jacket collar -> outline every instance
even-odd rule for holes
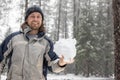
[[[27,24],[26,27],[24,30],[21,31],[23,32],[25,37],[28,39],[27,34],[29,32],[32,30]],[[45,36],[45,32],[38,32],[37,36],[39,37],[37,38],[41,38]]]

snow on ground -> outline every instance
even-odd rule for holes
[[[76,76],[73,74],[62,75],[48,74],[48,75],[48,80],[115,80],[112,78],[105,78],[95,77],[91,77],[87,78],[79,75],[80,76]]]
[[[60,75],[52,74],[48,74],[48,80],[115,80],[111,77],[112,78],[105,78],[95,77],[91,77],[87,78],[79,75],[80,76],[75,76],[74,74]],[[6,80],[6,76],[3,76],[2,74],[1,79],[2,80]]]

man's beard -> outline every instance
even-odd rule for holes
[[[39,30],[40,26],[39,24],[34,24],[34,23],[30,26],[32,30]]]
[[[31,26],[29,27],[33,30],[39,30],[40,27],[32,26],[31,28]]]

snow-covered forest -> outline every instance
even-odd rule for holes
[[[71,74],[75,76],[77,76],[76,80],[107,80],[113,80],[114,74],[114,47],[113,34],[113,30],[112,9],[112,0],[0,0],[0,34],[0,43],[3,41],[6,36],[15,31],[20,30],[21,25],[24,21],[24,13],[26,8],[32,5],[38,5],[42,8],[45,18],[44,25],[45,23],[46,31],[47,35],[52,39],[54,43],[59,40],[62,39],[67,39],[71,38],[76,40],[76,52],[75,63],[71,64],[66,67],[65,71],[61,72],[59,75],[64,75]],[[49,77],[53,75],[48,75],[49,79],[52,80],[56,80],[55,78],[59,80],[58,77],[52,78]],[[60,80],[75,80],[74,78],[69,79],[65,78]],[[94,79],[92,78],[90,79],[91,76],[97,77],[99,77]],[[83,78],[79,77],[84,77],[84,79]],[[55,76],[57,76],[58,75],[54,75]]]

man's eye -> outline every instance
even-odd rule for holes
[[[41,18],[41,16],[37,16],[37,18]]]
[[[31,16],[31,18],[34,18],[36,16]]]

